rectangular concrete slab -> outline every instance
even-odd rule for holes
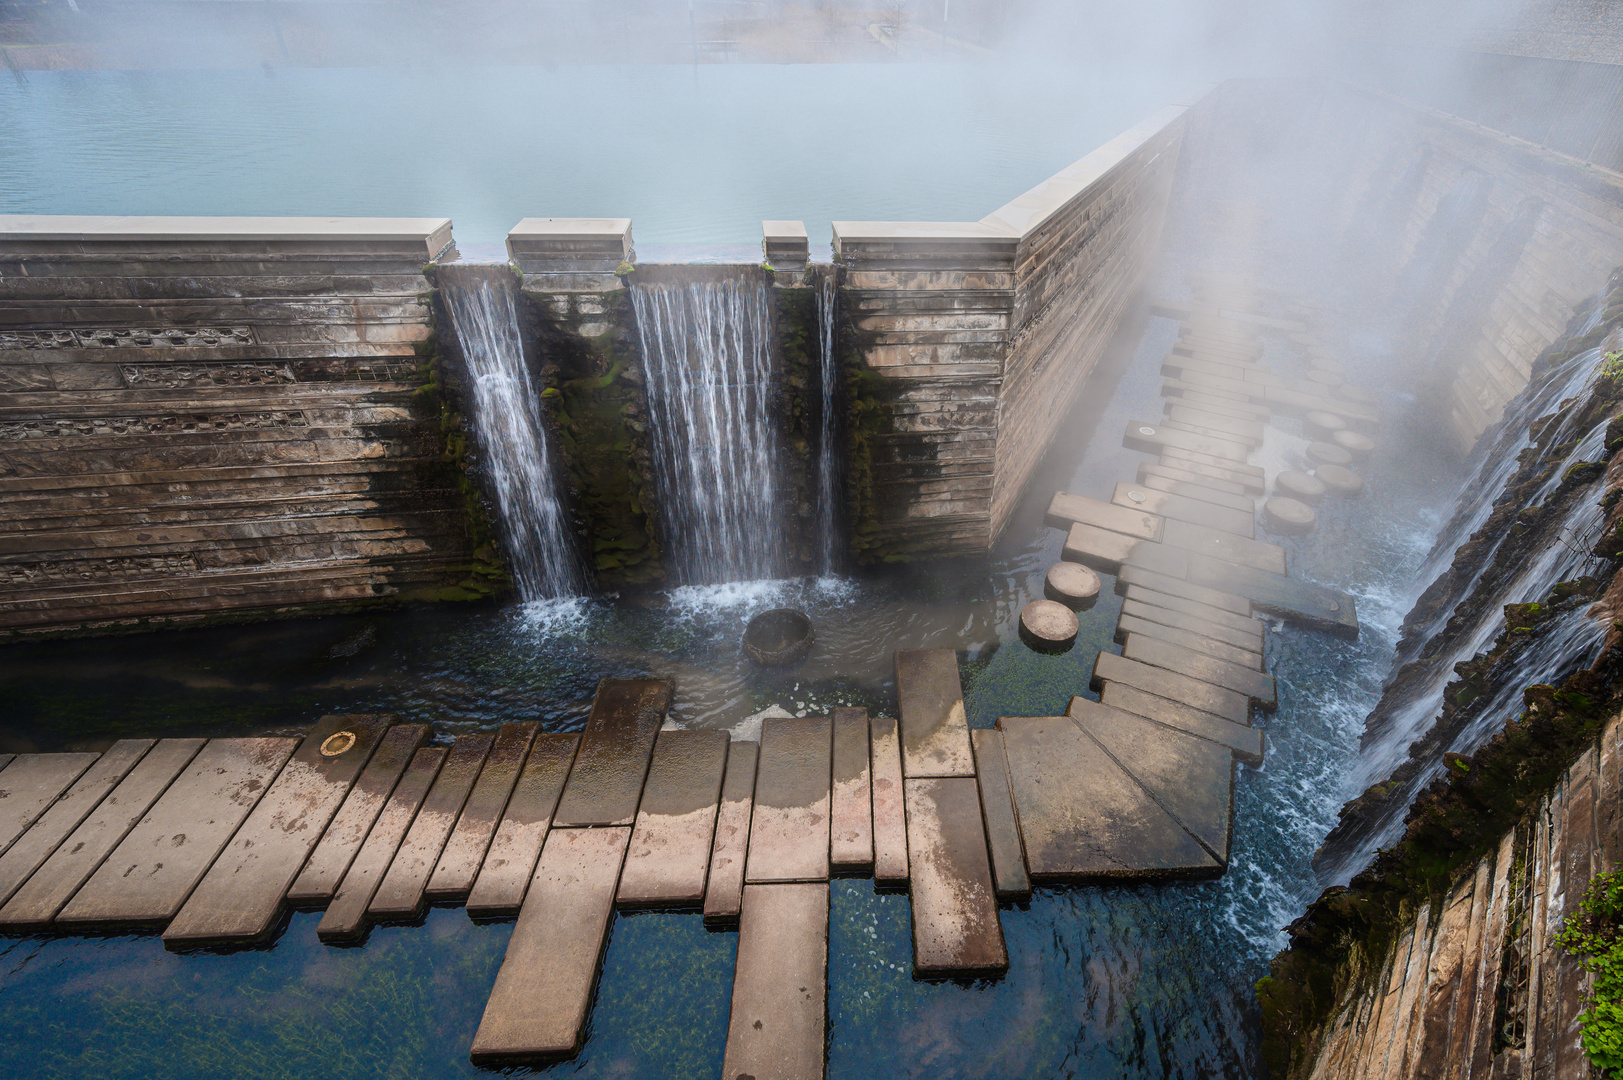
[[[1200,634],[1140,618],[1123,611],[1118,620],[1115,635],[1116,641],[1124,643],[1129,635],[1154,638],[1259,672],[1263,669],[1263,657],[1260,653]]]
[[[1160,541],[1163,523],[1159,517],[1130,503],[1124,506],[1058,491],[1052,498],[1045,516],[1049,524],[1059,528],[1067,528],[1073,523],[1080,523],[1145,540]]]
[[[1125,506],[1138,505],[1166,519],[1197,524],[1248,538],[1254,537],[1255,515],[1250,509],[1237,509],[1156,489],[1146,485],[1118,483],[1113,494],[1113,502]]]
[[[628,827],[550,830],[472,1045],[471,1058],[476,1065],[496,1066],[572,1056],[578,1052],[614,908],[617,882],[632,829]]]
[[[1255,446],[1262,442],[1265,431],[1265,425],[1255,420],[1241,420],[1196,406],[1173,404],[1168,411],[1168,419],[1219,435],[1226,435]]]
[[[593,707],[585,725],[573,767],[554,817],[554,827],[599,826],[632,826],[653,745],[671,702],[672,683],[660,679],[604,679],[599,685]]]
[[[288,902],[296,904],[323,904],[332,898],[399,780],[416,752],[429,739],[430,727],[420,724],[394,725],[387,731],[331,821],[287,894]]]
[[[1249,456],[1250,448],[1239,442],[1195,434],[1167,427],[1159,422],[1130,420],[1126,426],[1123,445],[1130,449],[1153,454],[1160,454],[1167,449],[1176,449],[1242,463]]]
[[[722,1077],[758,1080],[822,1080],[825,1067],[829,889],[826,883],[749,885],[745,887]]]
[[[1193,678],[1174,671],[1150,665],[1111,653],[1100,653],[1096,659],[1091,686],[1100,691],[1107,683],[1121,683],[1209,712],[1238,723],[1249,722],[1249,700],[1246,695]]]
[[[0,774],[0,853],[9,848],[99,757],[93,753],[20,754]]]
[[[1188,596],[1142,585],[1130,583],[1117,589],[1126,601],[1161,609],[1229,629],[1245,636],[1259,647],[1264,635],[1264,623],[1251,615],[1234,612],[1231,601],[1249,610],[1249,603],[1240,598],[1223,596],[1224,606],[1206,603]],[[1184,583],[1168,580],[1167,586],[1176,586]]]
[[[829,718],[766,718],[762,724],[746,874],[747,883],[827,880],[829,872],[829,807],[832,761],[832,726]]]
[[[870,724],[866,709],[837,706],[833,711],[833,762],[830,812],[831,828],[830,862],[834,871],[862,871],[871,868],[874,860],[870,755]]]
[[[893,718],[875,717],[870,720],[873,795],[874,861],[874,878],[876,885],[894,887],[905,885],[909,881],[902,766],[897,722]]]
[[[1199,552],[1205,556],[1279,575],[1286,574],[1286,557],[1283,547],[1188,521],[1168,521],[1164,537],[1165,544]]]
[[[1100,703],[1227,746],[1242,760],[1252,765],[1261,765],[1264,751],[1263,731],[1245,724],[1238,723],[1140,690],[1122,683],[1108,683],[1101,695]],[[1075,711],[1086,698],[1073,698],[1070,711]]]
[[[1160,601],[1177,601],[1173,598],[1141,590],[1137,595],[1123,598],[1122,615],[1176,629],[1210,640],[1224,643],[1249,653],[1262,655],[1264,638],[1257,628],[1262,625],[1258,619],[1242,620],[1230,613],[1209,609],[1206,615],[1199,616]],[[1219,621],[1217,616],[1254,624],[1249,627],[1234,626],[1225,621]],[[1201,607],[1189,602],[1189,608]]]
[[[905,790],[915,975],[934,976],[1003,972],[1008,968],[1008,956],[999,918],[977,785],[975,777],[907,778]]]
[[[729,751],[709,866],[704,903],[704,921],[708,924],[727,924],[736,922],[740,914],[759,747],[757,741],[739,740],[732,743]]]
[[[297,738],[234,738],[210,740],[59,914],[57,924],[104,924],[154,926],[171,920],[282,769],[298,745]]]
[[[1164,481],[1180,483],[1245,499],[1255,505],[1255,500],[1247,493],[1252,490],[1251,486],[1218,478],[1205,477],[1185,468],[1178,468],[1158,462],[1143,462],[1138,466],[1136,477],[1138,482],[1150,486],[1160,486],[1155,481]]]
[[[995,729],[977,729],[972,732],[972,743],[975,753],[983,824],[987,837],[995,893],[999,900],[1015,900],[1030,896],[1031,888],[1010,790],[1002,732]]]
[[[469,895],[539,727],[537,721],[512,721],[503,724],[497,731],[490,751],[425,889],[425,897],[431,902],[461,900]]]
[[[0,909],[0,926],[11,928],[37,928],[47,925],[139,821],[205,744],[205,739],[168,739],[159,741],[69,835]]]
[[[1186,580],[1135,565],[1123,567],[1118,579],[1128,587],[1140,586],[1147,590],[1200,604],[1210,608],[1222,610],[1249,620],[1252,615],[1252,604],[1247,598],[1219,589],[1192,583]]]
[[[218,942],[255,940],[271,932],[282,910],[285,895],[388,728],[391,717],[378,715],[324,716],[305,737],[281,773],[238,830],[162,935],[166,947],[175,948]]]
[[[370,926],[368,908],[419,808],[428,794],[448,752],[445,748],[425,747],[416,751],[349,866],[317,929],[318,939],[330,942],[355,940],[365,936]]]
[[[1160,452],[1159,460],[1174,467],[1197,472],[1203,475],[1220,477],[1241,484],[1246,490],[1260,494],[1265,489],[1266,481],[1262,467],[1249,465],[1241,458],[1229,458],[1166,445]]]
[[[1122,652],[1124,657],[1157,667],[1244,695],[1263,708],[1272,708],[1277,702],[1274,679],[1265,673],[1223,660],[1153,637],[1128,634]]]
[[[1131,561],[1138,547],[1149,542],[1136,539],[1078,522],[1069,528],[1062,550],[1062,559],[1080,563],[1102,573],[1115,574],[1127,563]]]
[[[956,651],[948,649],[896,650],[895,659],[904,775],[908,778],[935,776],[973,776],[974,768],[964,710]]]
[[[368,904],[368,915],[374,919],[412,919],[419,913],[424,903],[426,886],[488,756],[495,736],[487,734],[457,736],[382,881]]]
[[[1223,868],[1148,792],[1068,717],[1004,717],[997,722],[1004,736],[1014,801],[1017,808],[1030,874],[1034,882],[1213,876]]]
[[[702,907],[730,738],[729,733],[721,730],[666,730],[659,733],[619,883],[617,902],[624,907]]]
[[[127,775],[154,744],[153,740],[119,740],[97,759],[12,845],[0,859],[0,905],[4,904]]]
[[[1355,638],[1358,630],[1355,600],[1349,595],[1305,582],[1201,555],[1191,554],[1187,580],[1192,584],[1221,590],[1248,598],[1254,608],[1292,621]]]
[[[579,743],[578,735],[563,733],[541,733],[536,736],[465,905],[469,916],[486,917],[516,914],[520,909]]]

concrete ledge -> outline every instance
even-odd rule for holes
[[[507,235],[507,249],[512,260],[522,273],[612,273],[623,262],[634,261],[631,218],[523,218]]]
[[[233,217],[25,215],[0,215],[0,252],[96,251],[156,246],[259,252],[290,244],[307,251],[312,244],[325,249],[361,246],[415,246],[425,262],[436,257],[452,244],[452,221],[446,218]]]
[[[832,223],[835,258],[851,269],[898,269],[907,270],[964,269],[1012,270],[1019,235],[1003,227],[973,222],[892,222],[836,221]]]
[[[810,261],[808,236],[803,222],[796,220],[764,220],[763,224],[763,239],[762,246],[764,261],[775,271],[788,271],[803,270]]]

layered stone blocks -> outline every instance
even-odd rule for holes
[[[453,592],[472,555],[454,464],[444,461],[438,418],[419,396],[431,326],[424,265],[450,244],[450,221],[442,219],[279,219],[81,218],[0,216],[0,601],[0,635],[190,621],[244,611],[281,612]]]

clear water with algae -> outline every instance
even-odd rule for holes
[[[1119,446],[1125,421],[1159,415],[1158,366],[1176,328],[1154,319],[1112,397],[1101,389],[1087,400],[1108,403],[1070,425],[994,556],[851,579],[680,589],[658,599],[554,601],[539,605],[435,610],[0,648],[0,750],[99,746],[118,736],[296,731],[327,711],[383,711],[434,723],[440,739],[517,718],[539,718],[554,731],[579,727],[599,676],[653,674],[674,678],[678,723],[749,730],[752,716],[771,704],[805,714],[840,702],[893,710],[892,651],[900,646],[960,649],[971,724],[989,726],[1000,715],[1053,715],[1086,689],[1094,651],[1109,647],[1119,603],[1107,587],[1070,654],[1040,656],[1019,643],[1014,621],[1060,549],[1060,533],[1041,526],[1041,511],[1056,485],[1104,499],[1144,458]],[[1280,685],[1263,767],[1238,769],[1232,868],[1218,881],[1157,886],[1047,888],[1002,913],[1012,966],[1003,979],[925,983],[912,979],[908,900],[852,878],[831,885],[828,1074],[831,1078],[1256,1076],[1260,1073],[1253,984],[1314,889],[1309,858],[1347,794],[1362,718],[1375,699],[1420,566],[1456,486],[1444,472],[1410,468],[1420,451],[1392,424],[1364,472],[1370,492],[1360,501],[1324,504],[1319,531],[1287,542],[1294,573],[1356,594],[1364,629],[1356,643],[1282,626],[1267,633],[1268,662]],[[169,955],[154,936],[0,940],[0,1076],[439,1078],[476,1074],[466,1054],[510,932],[510,924],[474,925],[460,909],[440,909],[418,926],[380,926],[361,948],[318,945],[313,914],[295,914],[272,946],[237,953]],[[736,938],[704,929],[697,913],[616,916],[583,1053],[543,1074],[657,1080],[720,1075]],[[751,612],[789,601],[805,605],[819,628],[815,653],[791,674],[757,674],[739,657],[738,632]],[[1306,440],[1271,434],[1259,461],[1288,468]]]

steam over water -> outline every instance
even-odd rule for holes
[[[561,501],[536,387],[525,363],[513,287],[506,270],[468,272],[455,270],[445,273],[444,297],[472,386],[473,429],[481,451],[483,468],[497,501],[509,566],[521,597],[527,601],[578,594],[586,586],[586,574],[577,555]]]
[[[774,377],[770,313],[764,279],[757,273],[721,273],[695,280],[633,284],[632,296],[646,369],[650,430],[667,562],[680,584],[746,581],[771,577],[779,570],[778,447],[770,410]]]

